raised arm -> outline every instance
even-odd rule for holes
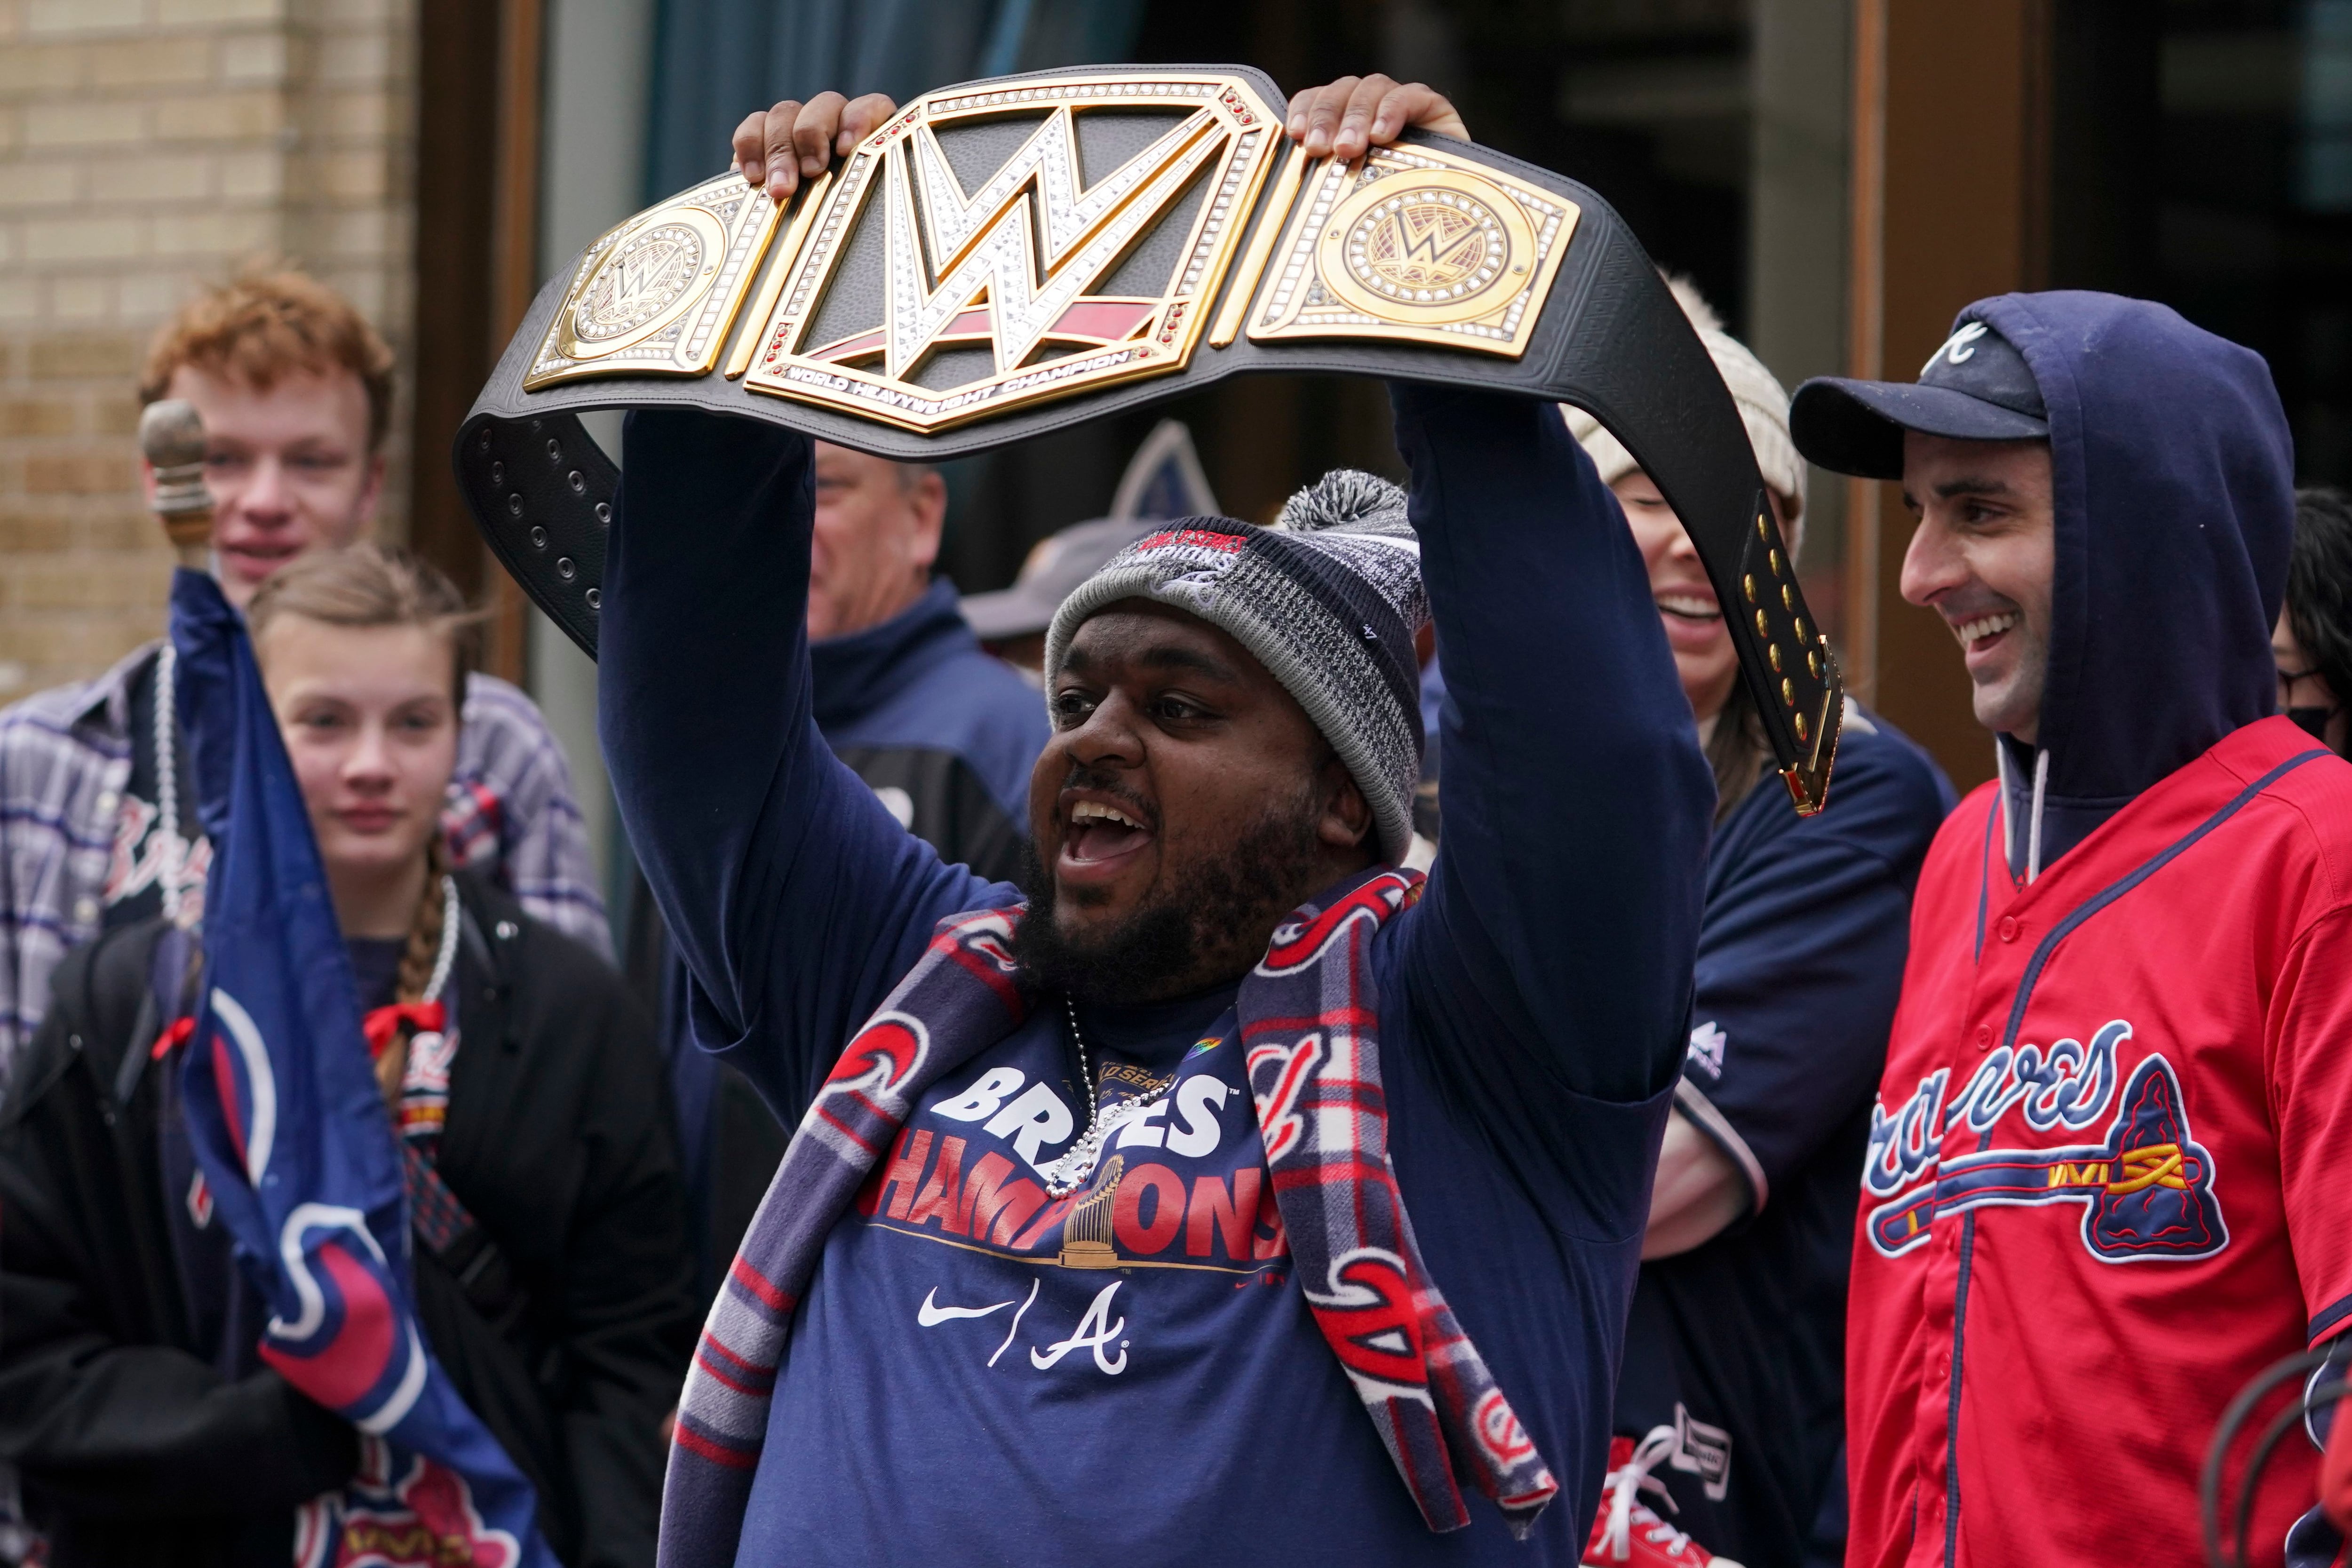
[[[1393,391],[1399,442],[1412,469],[1412,506],[1448,691],[1440,713],[1445,811],[1444,844],[1403,954],[1411,985],[1449,1005],[1418,1011],[1441,1035],[1440,1058],[1479,1099],[1502,1104],[1559,1089],[1621,1102],[1646,1099],[1671,1084],[1683,1050],[1714,793],[1639,557],[1619,510],[1553,406],[1522,398],[1400,384]]]
[[[791,1121],[855,1028],[909,965],[938,919],[1011,893],[940,863],[824,745],[812,716],[804,622],[814,504],[811,442],[767,425],[686,411],[635,412],[625,427],[624,472],[608,550],[599,663],[600,732],[619,809],[644,871],[691,973],[690,1013],[698,1044],[729,1056]]]
[[[1399,443],[1412,470],[1411,503],[1447,689],[1436,737],[1444,764],[1444,840],[1421,907],[1402,932],[1401,965],[1439,1068],[1487,1121],[1546,1125],[1560,1090],[1619,1101],[1645,1100],[1671,1084],[1682,1051],[1714,794],[1639,556],[1619,509],[1553,405],[1521,398],[1401,384],[1392,389]],[[1377,75],[1344,78],[1293,98],[1286,130],[1307,155],[1354,158],[1412,128],[1466,140],[1470,132],[1449,101],[1428,87]]]

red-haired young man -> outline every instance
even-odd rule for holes
[[[209,852],[194,816],[174,721],[168,645],[159,638],[137,648],[97,679],[40,692],[0,711],[0,1084],[45,1010],[53,970],[68,950],[110,929],[166,911],[191,922],[199,912]],[[140,384],[142,402],[180,398],[195,405],[206,427],[205,479],[215,503],[215,570],[229,600],[241,607],[263,581],[307,551],[344,547],[372,531],[383,484],[394,373],[393,353],[351,303],[298,271],[253,272],[195,298],[157,333]],[[529,698],[508,683],[476,674],[468,688],[459,759],[445,816],[454,858],[505,882],[530,912],[601,950],[610,942],[566,763]]]

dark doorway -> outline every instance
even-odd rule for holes
[[[414,476],[410,538],[414,547],[451,576],[471,599],[482,592],[488,557],[449,469],[449,446],[492,365],[490,257],[495,208],[495,164],[486,151],[496,142],[498,125],[499,6],[465,0],[424,0],[419,15],[417,309],[412,365]]]
[[[2206,329],[2257,350],[2268,361],[2294,432],[2299,481],[2352,486],[2352,4],[2345,0],[2175,0],[2159,7],[2070,0],[2056,11],[2053,70],[2052,286],[2099,288],[2161,300]]]

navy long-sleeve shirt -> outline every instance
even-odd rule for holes
[[[1052,1007],[928,1094],[858,1208],[836,1224],[797,1320],[744,1532],[743,1562],[1203,1561],[1246,1553],[1302,1563],[1576,1562],[1592,1513],[1656,1143],[1683,1048],[1712,795],[1641,565],[1613,501],[1549,407],[1511,398],[1399,387],[1398,430],[1446,671],[1447,837],[1424,899],[1381,931],[1373,952],[1393,1163],[1429,1266],[1564,1485],[1527,1550],[1487,1511],[1451,1536],[1427,1532],[1291,1279],[1223,990],[1150,1008],[1094,1009],[1086,1023],[1112,1063],[1175,1079],[1165,1113],[1121,1133],[1115,1269],[1060,1267],[1056,1238],[1024,1233],[1041,1208],[1035,1169],[1066,1149],[1087,1103]],[[803,623],[812,497],[808,443],[768,427],[674,411],[634,415],[608,565],[600,682],[604,739],[625,820],[688,964],[698,1040],[732,1058],[793,1121],[851,1034],[913,962],[940,917],[1017,896],[941,862],[825,750],[812,718]]]
[[[1856,704],[1847,706],[1833,788],[1824,812],[1799,819],[1774,778],[1763,778],[1721,824],[1710,854],[1688,1047],[1675,1097],[1682,1112],[1738,1167],[1748,1189],[1748,1216],[1696,1248],[1644,1264],[1634,1297],[1616,1409],[1618,1434],[1639,1439],[1663,1425],[1677,1434],[1674,1460],[1654,1471],[1678,1507],[1658,1510],[1707,1548],[1757,1567],[1801,1560],[1833,1477],[1843,1436],[1845,1297],[1864,1143],[1908,948],[1911,896],[1927,850],[1952,801],[1948,784],[1922,750]]]

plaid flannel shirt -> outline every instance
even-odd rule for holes
[[[100,934],[103,914],[101,896],[116,837],[116,817],[131,767],[131,688],[143,666],[158,655],[160,640],[138,648],[94,680],[39,692],[0,711],[0,1086],[47,1009],[51,974],[68,950]],[[455,863],[483,871],[509,889],[530,912],[610,957],[610,938],[567,763],[530,699],[510,684],[478,673],[471,678],[443,824]]]

